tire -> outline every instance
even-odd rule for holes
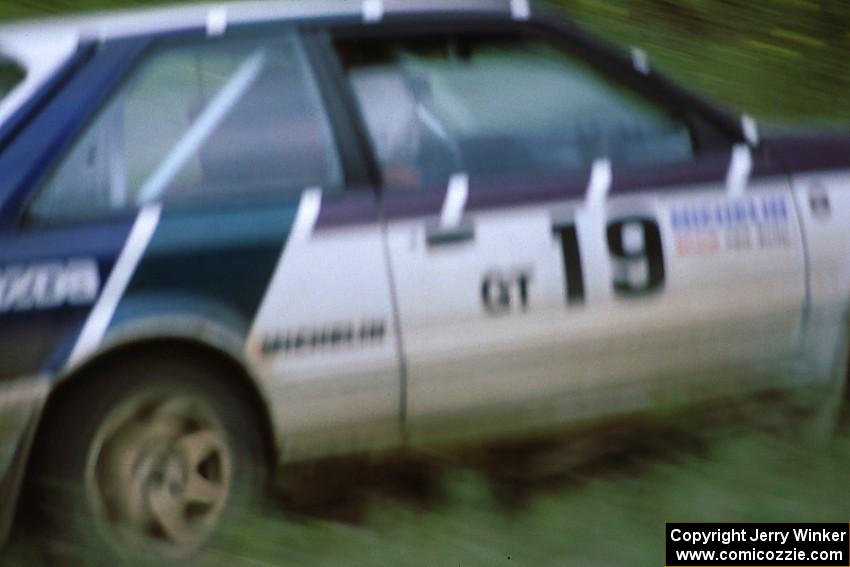
[[[243,396],[210,362],[159,351],[143,358],[136,356],[118,364],[109,364],[84,377],[47,415],[34,455],[32,495],[46,550],[53,561],[59,556],[64,563],[141,564],[183,563],[199,557],[212,538],[256,501],[265,480],[266,461],[258,420]]]

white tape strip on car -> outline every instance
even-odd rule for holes
[[[364,0],[362,6],[362,11],[363,21],[369,23],[379,22],[383,17],[384,9],[383,4],[383,0]]]
[[[587,206],[595,206],[604,204],[611,187],[612,179],[612,171],[610,159],[597,159],[593,163],[590,177],[586,193],[585,202]]]
[[[460,223],[462,219],[468,196],[468,175],[464,173],[455,174],[450,178],[446,195],[442,208],[440,218],[440,227],[447,228],[457,227]]]
[[[752,168],[752,159],[749,145],[744,144],[736,144],[733,148],[729,168],[726,179],[727,193],[731,196],[740,196],[744,193],[749,180]]]
[[[142,208],[136,219],[125,244],[111,273],[80,334],[67,362],[68,367],[74,366],[95,350],[101,342],[117,307],[158,225],[161,213],[161,205],[153,204]]]
[[[310,188],[303,191],[290,234],[289,241],[301,241],[309,239],[312,234],[320,212],[322,197],[322,189],[318,188]]]
[[[759,141],[759,135],[757,121],[752,117],[746,114],[741,117],[741,123],[742,131],[747,142],[754,147],[758,145]]]
[[[206,26],[206,30],[207,36],[212,37],[220,36],[224,34],[227,28],[228,21],[226,8],[222,7],[219,7],[210,9],[207,15]]]
[[[511,0],[510,6],[511,8],[511,15],[514,20],[528,20],[531,14],[531,10],[529,0]]]
[[[631,57],[633,66],[635,70],[644,75],[649,74],[650,68],[649,57],[643,49],[636,47],[631,47]]]

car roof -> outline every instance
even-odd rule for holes
[[[261,0],[205,3],[148,8],[135,8],[80,15],[27,20],[0,25],[0,36],[17,36],[35,31],[49,30],[55,33],[75,33],[82,39],[109,39],[205,26],[208,22],[211,14],[224,15],[228,23],[237,24],[335,17],[346,18],[363,16],[365,12],[376,9],[383,14],[475,13],[510,14],[512,0]]]

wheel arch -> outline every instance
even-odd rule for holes
[[[234,390],[240,392],[244,397],[242,401],[249,404],[258,420],[269,466],[274,466],[277,450],[277,438],[273,424],[269,399],[260,381],[241,357],[228,348],[216,342],[178,332],[139,337],[132,340],[116,341],[68,372],[59,375],[53,385],[43,408],[36,433],[36,442],[43,423],[53,409],[75,388],[85,380],[107,366],[132,357],[143,358],[167,352],[177,355],[195,358],[214,365],[222,371],[214,378],[228,380]]]
[[[138,337],[132,340],[115,341],[72,369],[57,375],[34,426],[34,431],[19,463],[25,479],[32,474],[35,453],[42,444],[43,438],[57,407],[89,379],[98,375],[99,371],[132,357],[143,358],[167,353],[179,356],[195,357],[221,370],[214,379],[228,380],[231,388],[242,395],[242,403],[248,404],[252,414],[256,416],[268,470],[272,471],[277,461],[278,445],[270,404],[262,385],[244,361],[229,349],[214,342],[176,332],[165,335]],[[15,517],[20,515],[23,498],[19,497],[13,507]]]

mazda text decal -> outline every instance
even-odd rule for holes
[[[0,313],[51,309],[69,305],[87,305],[93,303],[97,298],[100,285],[100,277],[97,264],[94,259],[75,259],[62,262],[55,262],[6,266],[0,267]]]

